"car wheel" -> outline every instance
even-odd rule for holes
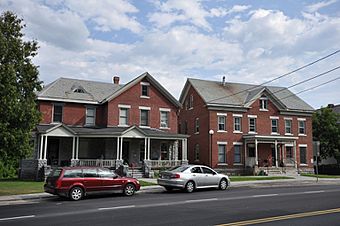
[[[128,196],[132,196],[135,192],[135,186],[132,184],[127,184],[124,189],[123,194],[124,192],[124,195]]]
[[[228,186],[228,184],[227,180],[223,178],[223,180],[222,178],[219,184],[219,189],[222,190],[226,190]]]
[[[78,201],[79,200],[83,197],[84,193],[83,189],[79,187],[74,187],[70,190],[69,197],[70,199],[74,201]]]
[[[185,186],[185,191],[189,193],[193,192],[195,188],[195,185],[193,181],[189,181]]]
[[[173,190],[173,187],[166,186],[165,189],[167,189],[165,190],[169,192]]]

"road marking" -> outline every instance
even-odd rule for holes
[[[256,198],[259,197],[270,197],[279,195],[277,194],[264,194],[262,195],[255,195],[251,196]]]
[[[104,210],[109,210],[124,209],[137,207],[134,205],[129,205],[127,206],[122,206],[110,207],[98,208],[98,210],[101,210],[99,211]]]
[[[203,202],[216,201],[219,199],[215,198],[211,198],[209,199],[201,199],[191,200],[187,200],[184,202],[189,203],[194,203]]]
[[[336,213],[340,213],[340,208],[336,208],[336,209],[323,210],[319,211],[306,212],[302,213],[286,215],[279,216],[273,217],[263,218],[251,220],[242,221],[225,224],[221,224],[217,226],[240,226],[256,224],[265,223],[276,221],[278,221],[292,219],[307,217],[322,215]]]
[[[7,218],[0,218],[0,221],[17,220],[17,219],[32,218],[36,216],[34,215],[28,215],[24,216],[20,216]]]
[[[321,191],[307,191],[303,193],[305,194],[309,194],[322,193],[326,191],[323,190],[319,190]]]

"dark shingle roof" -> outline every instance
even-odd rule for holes
[[[224,106],[245,107],[247,106],[257,99],[265,91],[276,100],[279,105],[284,109],[280,110],[313,111],[315,110],[300,98],[294,94],[288,89],[283,87],[269,86],[262,86],[246,84],[236,83],[227,83],[223,86],[221,82],[215,81],[211,81],[196,79],[189,78],[188,81],[198,93],[202,98],[206,104],[211,104]],[[184,96],[182,92],[181,100],[182,104]]]

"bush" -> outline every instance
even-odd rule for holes
[[[0,161],[0,179],[13,178],[17,177],[17,164],[13,161],[8,163],[13,163],[11,164],[5,163]]]

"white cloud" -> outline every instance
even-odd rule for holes
[[[339,0],[331,0],[327,1],[323,1],[313,4],[307,6],[306,9],[309,12],[315,12],[322,8],[326,7],[333,4],[337,2]]]

